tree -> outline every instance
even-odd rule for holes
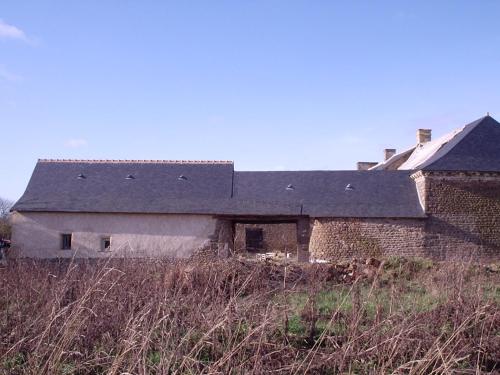
[[[10,210],[13,205],[13,202],[9,200],[0,197],[0,238],[10,238],[11,232],[11,228],[8,219],[10,215]]]

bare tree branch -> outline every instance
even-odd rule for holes
[[[10,210],[13,205],[13,202],[7,199],[0,197],[0,239],[9,239],[11,235],[11,228],[10,224],[8,220],[8,216],[10,215]]]
[[[13,202],[7,199],[0,197],[0,219],[5,219],[9,215],[11,207],[13,206]]]

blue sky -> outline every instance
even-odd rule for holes
[[[41,1],[3,0],[0,5],[0,122],[2,145],[0,156],[0,196],[15,200],[22,194],[38,158],[133,159],[233,159],[238,170],[317,169],[353,169],[357,161],[381,160],[383,148],[405,149],[413,145],[417,127],[432,127],[435,137],[489,113],[500,117],[500,1],[365,1],[143,1]]]

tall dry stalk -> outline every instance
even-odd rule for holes
[[[370,373],[384,374],[475,373],[498,370],[500,358],[499,274],[471,264],[437,264],[431,269],[420,269],[415,261],[402,261],[394,266],[380,267],[371,279],[349,278],[347,268],[338,266],[253,263],[236,261],[98,260],[75,260],[71,262],[19,261],[0,269],[0,374],[142,374],[231,373],[235,374]]]

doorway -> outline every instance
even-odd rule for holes
[[[285,257],[295,257],[297,253],[297,228],[296,223],[292,222],[262,223],[240,223],[236,222],[234,229],[234,244],[235,252],[244,255],[248,255],[268,253],[275,253]]]

